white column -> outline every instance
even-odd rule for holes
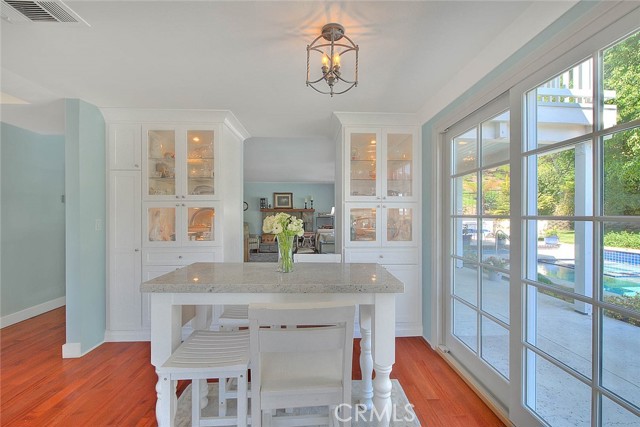
[[[181,331],[182,307],[178,305],[172,305],[172,294],[150,293],[151,307],[151,362],[156,368],[161,366],[166,361],[181,342]],[[157,394],[156,415],[159,427],[173,426],[176,408],[175,395],[175,381],[168,380],[166,377],[159,375],[156,387]]]
[[[365,406],[368,410],[372,409],[373,386],[372,383],[373,363],[371,350],[372,346],[371,337],[372,307],[368,305],[359,305],[359,322],[361,337],[360,345],[361,349],[360,356],[360,365],[362,378],[361,389],[360,403]]]
[[[575,293],[591,297],[593,293],[593,271],[592,267],[593,253],[593,227],[591,222],[575,222]],[[590,142],[576,145],[575,154],[575,216],[587,216],[592,214],[593,200],[593,167],[592,146]],[[575,300],[574,309],[580,313],[590,315],[592,311],[592,306],[583,302]]]
[[[373,359],[375,374],[375,378],[373,382],[374,393],[373,402],[373,409],[375,414],[380,417],[379,426],[388,427],[392,413],[391,393],[392,385],[390,378],[390,374],[395,360],[395,294],[391,293],[384,294],[376,294],[373,319]]]

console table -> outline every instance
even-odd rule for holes
[[[151,309],[151,363],[156,367],[161,366],[181,342],[182,306],[196,306],[195,328],[206,328],[206,316],[201,316],[208,306],[215,304],[232,304],[304,302],[336,302],[358,305],[360,314],[361,350],[360,361],[364,386],[360,401],[369,407],[374,406],[377,413],[389,415],[380,424],[388,425],[391,412],[391,386],[390,375],[395,359],[395,294],[404,292],[404,284],[379,264],[297,263],[293,272],[284,274],[276,272],[274,264],[254,263],[195,263],[141,284],[141,291],[150,295]],[[159,427],[172,426],[176,408],[175,395],[175,384],[165,384],[159,380],[156,389],[158,395],[156,411]],[[373,369],[376,373],[375,380],[371,381]]]

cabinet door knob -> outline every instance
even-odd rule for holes
[[[138,164],[134,164],[135,169],[136,168],[139,168],[139,165]]]
[[[180,205],[179,203],[174,206],[178,207],[180,206]]]
[[[383,208],[386,208],[386,205],[382,205]]]
[[[176,195],[176,199],[179,199],[179,197],[180,196]]]
[[[185,195],[180,196],[184,199],[185,199]]]
[[[177,257],[180,259],[184,258],[180,255]]]
[[[139,249],[137,248],[133,250],[136,252],[139,252]]]
[[[380,200],[380,196],[377,196],[376,199],[379,200]]]
[[[185,203],[182,203],[181,207],[182,205],[183,207],[186,206]]]
[[[380,259],[384,258],[384,255],[380,254],[382,255],[379,255],[379,258],[382,258]]]
[[[386,200],[386,196],[383,196],[382,199],[385,200]]]

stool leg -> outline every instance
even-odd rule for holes
[[[219,402],[219,406],[218,410],[219,416],[226,416],[227,402],[227,378],[219,378],[218,381],[219,394],[218,398]]]
[[[238,376],[237,395],[237,417],[238,427],[246,427],[247,425],[248,402],[247,395],[248,391],[247,380],[247,373],[246,371]]]

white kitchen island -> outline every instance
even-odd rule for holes
[[[373,405],[377,414],[383,414],[381,425],[388,425],[391,412],[391,382],[389,377],[395,360],[395,294],[404,292],[404,284],[379,264],[296,263],[293,273],[278,273],[274,263],[195,263],[143,283],[140,291],[150,294],[151,312],[151,362],[156,368],[162,365],[180,343],[183,320],[182,306],[201,306],[195,312],[203,313],[209,305],[224,304],[322,302],[330,301],[358,305],[360,314],[361,350],[360,362],[363,380],[363,394],[360,400],[368,406]],[[159,427],[172,426],[176,408],[175,384],[164,384],[159,380],[156,387],[157,397],[156,415]],[[195,327],[206,327],[205,316],[196,314]],[[375,380],[371,383],[372,369],[376,372]]]

